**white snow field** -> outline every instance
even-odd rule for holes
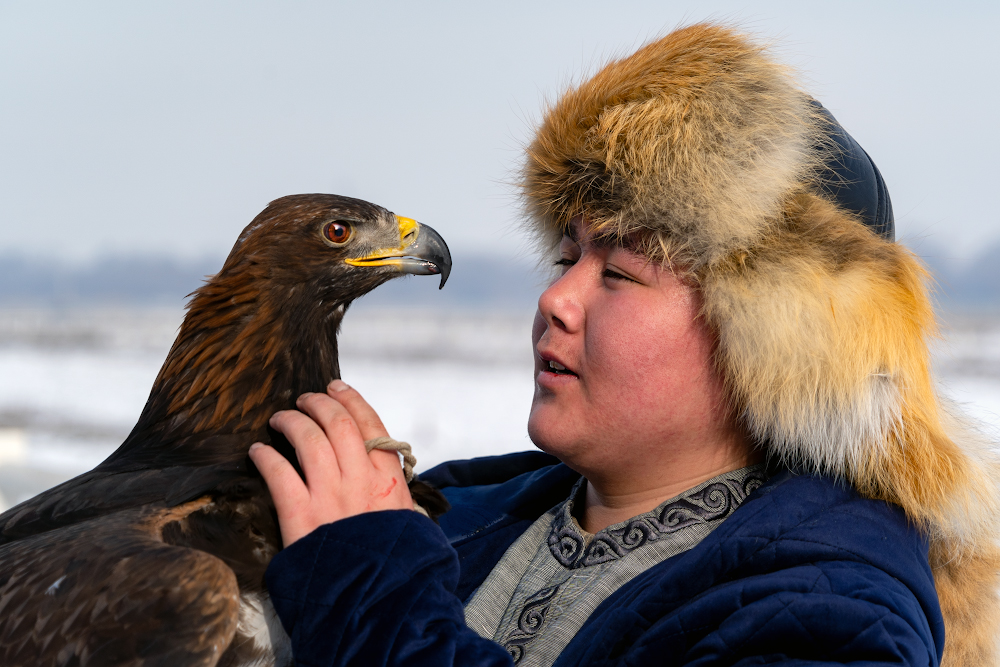
[[[0,311],[0,510],[96,465],[119,445],[136,421],[182,317],[181,310],[143,309],[95,309],[62,311],[21,309]],[[342,375],[376,407],[393,436],[411,442],[419,461],[418,470],[449,459],[531,449],[525,428],[533,384],[530,350],[531,311],[492,313],[472,311],[358,310],[348,312],[340,340]],[[937,346],[937,368],[944,390],[1000,442],[1000,316],[949,317],[945,341]]]

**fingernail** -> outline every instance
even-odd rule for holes
[[[301,395],[296,399],[296,403],[297,405],[308,397],[312,395],[313,395],[314,392],[306,392]]]
[[[328,386],[329,389],[335,392],[338,392],[346,390],[351,388],[345,382],[339,379],[337,379],[330,382]]]
[[[263,446],[263,444],[259,442],[255,443],[254,443],[250,446],[249,451],[251,453]]]

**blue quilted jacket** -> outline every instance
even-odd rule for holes
[[[576,665],[899,665],[939,665],[945,630],[928,564],[926,537],[909,525],[899,508],[860,497],[855,491],[826,478],[779,471],[700,544],[642,573],[602,603],[560,656],[556,667]],[[542,513],[566,498],[579,475],[546,454],[533,452],[442,464],[421,477],[441,487],[454,507],[436,524],[412,511],[389,511],[361,515],[321,527],[274,557],[267,574],[268,587],[300,665],[414,666],[511,665],[511,659],[499,645],[481,638],[464,625],[462,604],[482,582],[510,544]]]

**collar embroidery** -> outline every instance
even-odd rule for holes
[[[730,515],[750,493],[760,487],[767,480],[763,470],[754,470],[741,479],[724,477],[692,493],[682,495],[666,502],[655,509],[621,523],[610,526],[592,536],[582,531],[572,514],[574,503],[579,497],[583,481],[578,482],[570,498],[554,518],[548,537],[548,545],[555,559],[567,569],[576,569],[600,564],[619,559],[629,552],[692,525],[721,521]]]

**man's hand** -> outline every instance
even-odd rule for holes
[[[413,509],[413,503],[396,452],[375,450],[367,454],[364,441],[388,435],[379,417],[358,392],[338,379],[330,383],[326,394],[304,393],[297,401],[298,410],[279,411],[270,420],[271,426],[285,435],[293,447],[306,478],[304,483],[291,464],[272,447],[259,443],[252,444],[249,454],[268,486],[275,504],[283,541],[286,547],[322,525],[365,512],[393,509]]]

